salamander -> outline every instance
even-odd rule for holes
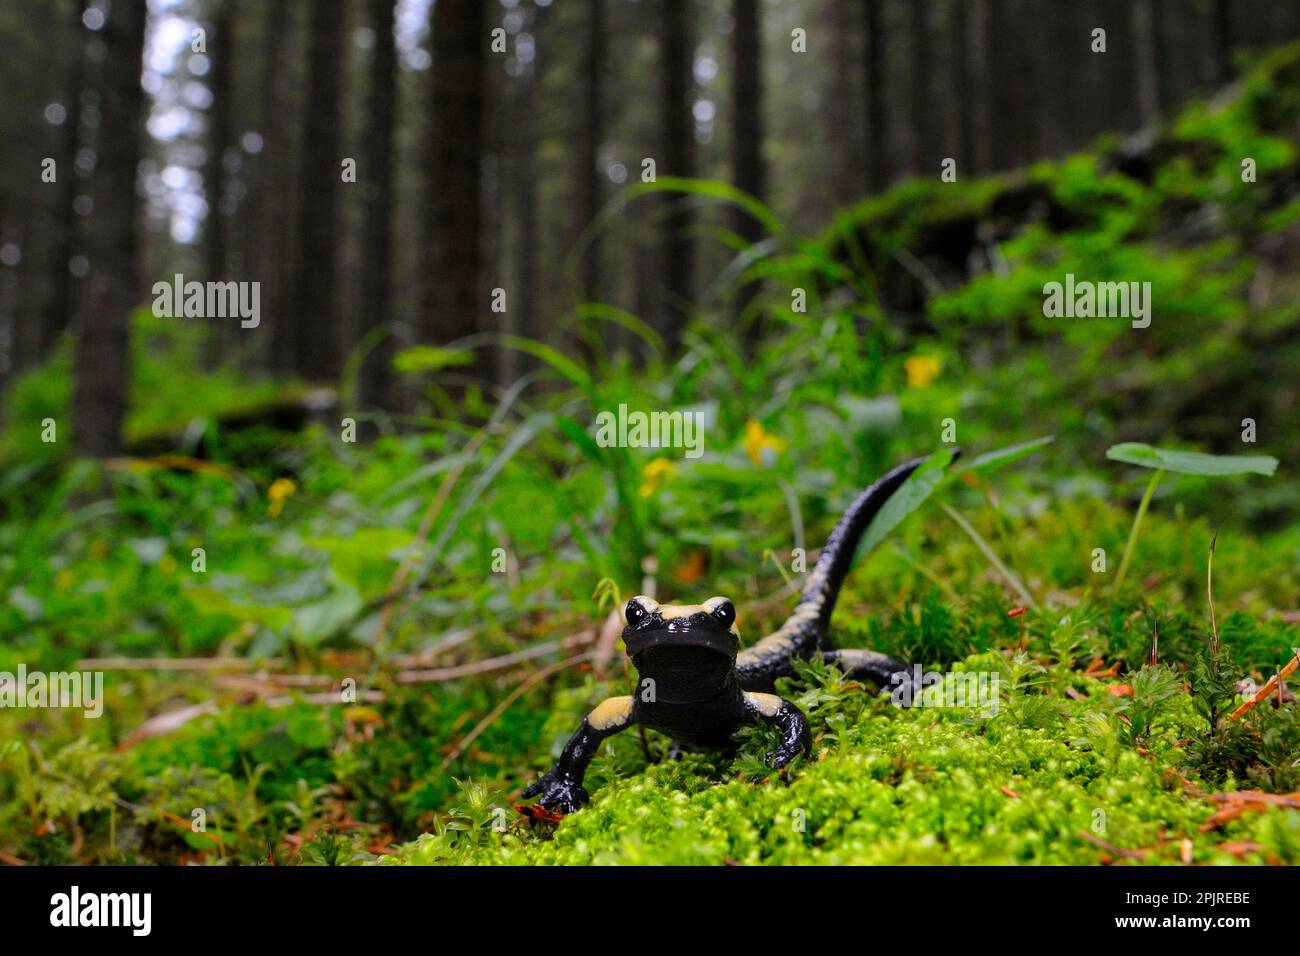
[[[793,661],[820,656],[852,679],[868,681],[883,690],[909,679],[907,665],[885,654],[865,649],[832,649],[828,639],[829,621],[862,534],[888,499],[926,459],[920,458],[895,468],[860,493],[836,524],[804,586],[796,607],[781,628],[742,651],[735,607],[730,599],[718,595],[698,604],[660,604],[643,594],[630,598],[624,609],[623,643],[639,678],[637,695],[611,697],[594,707],[571,737],[553,767],[524,790],[524,798],[539,797],[539,805],[560,815],[578,810],[590,800],[582,782],[588,765],[605,738],[638,724],[667,734],[676,742],[698,748],[727,748],[742,725],[760,720],[778,727],[780,742],[765,758],[770,767],[781,769],[812,745],[807,719],[795,704],[773,693],[776,679],[795,675]]]

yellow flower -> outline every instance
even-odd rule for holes
[[[746,424],[745,434],[743,444],[748,455],[755,465],[764,465],[771,466],[774,462],[777,455],[784,451],[787,446],[785,439],[767,433],[761,423],[751,419]]]
[[[645,465],[643,469],[644,482],[639,489],[639,494],[643,497],[650,497],[664,481],[672,477],[676,470],[675,466],[671,460],[662,457],[654,459]]]
[[[918,388],[923,388],[929,385],[937,376],[941,368],[942,363],[938,357],[917,355],[907,358],[905,362],[905,371],[909,385]]]
[[[268,509],[268,516],[273,517],[277,516],[283,508],[285,500],[292,496],[296,491],[296,484],[289,478],[278,478],[269,486],[267,494],[271,503]]]

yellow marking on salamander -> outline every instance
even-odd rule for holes
[[[699,604],[663,605],[658,607],[659,615],[666,621],[690,617],[697,614],[712,614],[721,604],[729,602],[728,598],[721,596],[714,596]],[[737,625],[734,621],[728,630],[739,639],[740,635]]]
[[[769,718],[776,716],[784,702],[780,696],[764,693],[746,692],[744,696],[747,702],[762,715]]]
[[[608,698],[591,711],[587,718],[592,727],[597,730],[607,730],[630,721],[633,700],[631,696],[618,696]]]

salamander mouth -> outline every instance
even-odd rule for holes
[[[628,655],[633,658],[649,649],[660,647],[698,647],[734,658],[738,651],[738,639],[728,631],[701,629],[681,629],[659,628],[657,629],[637,632],[624,637]]]

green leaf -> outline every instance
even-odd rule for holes
[[[595,441],[577,421],[567,416],[557,416],[556,422],[561,431],[570,438],[583,454],[591,461],[603,467],[605,463],[605,458],[600,448]]]
[[[946,448],[932,454],[894,493],[886,502],[869,525],[855,553],[854,564],[872,550],[908,515],[919,508],[929,497],[944,477],[946,468],[952,462],[953,454],[952,448]]]
[[[954,474],[969,471],[992,471],[1025,457],[1055,440],[1053,434],[986,453],[975,458],[954,470]]]
[[[589,390],[592,383],[589,375],[580,365],[570,359],[558,350],[544,343],[535,340],[516,336],[504,335],[499,338],[500,345],[521,351],[531,355],[548,365],[573,384],[584,390]]]
[[[1141,443],[1123,443],[1111,447],[1107,452],[1108,459],[1149,468],[1194,475],[1211,476],[1237,475],[1250,473],[1272,476],[1278,465],[1278,459],[1269,456],[1231,455],[1214,455],[1157,448]]]
[[[395,355],[392,360],[393,368],[400,373],[407,374],[440,370],[445,367],[472,364],[474,357],[473,351],[466,349],[450,349],[425,345],[420,345],[403,350]]]
[[[295,609],[292,618],[293,630],[298,639],[309,645],[317,644],[349,624],[363,606],[362,597],[353,586],[342,584],[322,599]]]

